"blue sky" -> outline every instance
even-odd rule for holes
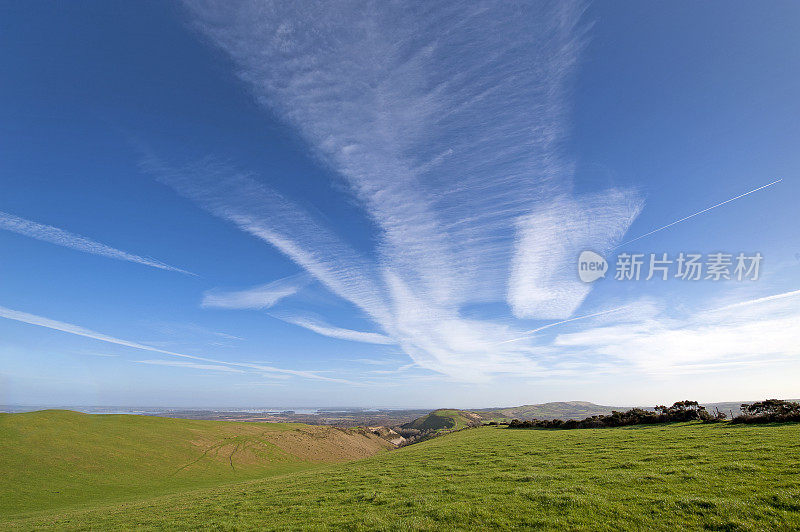
[[[148,2],[12,3],[2,7],[0,114],[0,403],[184,406],[485,406],[579,399],[609,404],[655,404],[692,397],[703,401],[796,397],[800,362],[800,236],[797,229],[800,122],[800,5],[776,2],[767,10],[742,2],[600,2],[589,4],[358,3],[306,4],[205,1],[181,4]],[[763,256],[758,281],[614,280],[616,254],[727,253]],[[577,278],[577,255],[586,248],[601,253],[611,265],[606,277],[588,285]],[[774,184],[634,242],[627,241],[770,183]]]

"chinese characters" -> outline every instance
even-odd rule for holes
[[[670,258],[667,253],[634,254],[622,253],[617,256],[615,280],[649,280],[653,279],[666,280],[673,278],[689,281],[710,280],[714,281],[729,280],[743,281],[748,280],[754,281],[758,280],[763,257],[759,252],[749,256],[742,252],[736,255],[721,252],[708,254],[704,257],[700,254],[680,252],[675,258]]]

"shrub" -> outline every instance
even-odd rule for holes
[[[741,405],[741,409],[743,414],[732,419],[733,423],[754,423],[783,422],[800,421],[800,403],[776,399],[769,399],[764,401]]]
[[[522,421],[514,418],[508,425],[509,428],[562,428],[566,429],[614,427],[645,424],[651,424],[673,422],[682,422],[698,420],[705,422],[715,422],[724,420],[727,416],[717,410],[714,415],[708,413],[706,409],[695,401],[678,401],[669,407],[662,405],[657,406],[652,410],[647,410],[640,408],[634,408],[623,412],[614,411],[609,415],[596,415],[579,421],[575,420],[564,421],[559,419]]]

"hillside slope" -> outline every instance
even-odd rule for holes
[[[699,529],[730,530],[787,530],[800,528],[800,451],[800,424],[757,426],[693,423],[608,429],[562,430],[514,430],[486,427],[462,431],[362,460],[288,475],[86,511],[60,512],[36,518],[0,523],[0,528],[109,529],[155,528],[180,529],[315,529],[390,530],[511,529],[654,530]]]
[[[373,455],[393,446],[372,432],[295,424],[273,424],[188,420],[128,415],[93,415],[53,410],[18,414],[0,414],[0,515],[29,511],[149,496],[224,483],[292,472],[328,463],[346,461]]]
[[[452,409],[440,409],[400,426],[405,429],[414,429],[423,431],[454,430],[458,430],[470,426],[481,425],[481,417],[475,413]]]

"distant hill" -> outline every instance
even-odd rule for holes
[[[472,411],[478,414],[486,421],[492,421],[509,420],[515,418],[523,420],[538,419],[560,419],[565,420],[572,419],[579,420],[596,415],[609,415],[613,411],[624,411],[634,407],[628,406],[616,406],[598,405],[590,402],[580,401],[569,401],[565,402],[552,402],[540,404],[526,405],[515,407],[479,409]],[[729,417],[741,415],[741,404],[747,404],[755,401],[738,401],[734,402],[700,403],[712,414],[718,409]],[[654,405],[639,407],[647,410],[653,410]]]
[[[77,507],[90,500],[96,503],[118,501],[141,496],[153,496],[225,483],[290,473],[327,463],[340,462],[371,456],[395,446],[366,429],[352,429],[284,423],[253,423],[195,420],[129,415],[93,415],[61,410],[0,415],[0,511],[0,515],[38,510]]]
[[[418,418],[411,422],[401,425],[402,429],[414,429],[423,431],[434,430],[454,430],[491,421],[509,421],[513,419],[574,419],[579,420],[596,415],[608,415],[614,410],[626,410],[628,407],[614,407],[601,405],[580,401],[569,401],[499,408],[491,408],[472,410],[440,409]]]
[[[565,402],[551,402],[540,404],[526,405],[514,407],[480,409],[474,411],[487,421],[496,420],[527,419],[561,419],[565,420],[572,419],[579,420],[596,415],[608,415],[614,410],[625,410],[630,407],[615,407],[595,404],[582,401],[569,401]]]
[[[756,401],[738,401],[734,402],[703,403],[700,404],[705,407],[707,411],[713,413],[717,410],[725,414],[730,418],[732,413],[733,417],[742,415],[741,406],[743,404],[750,404]],[[800,402],[800,399],[786,399],[790,401]]]
[[[482,421],[482,417],[476,413],[452,409],[440,409],[400,426],[405,429],[414,429],[423,431],[434,430],[456,430],[470,426],[480,425]]]

